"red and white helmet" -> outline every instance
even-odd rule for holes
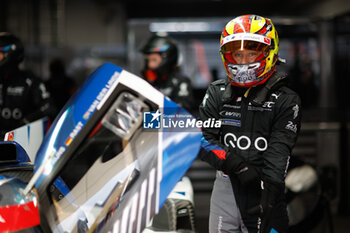
[[[265,83],[270,76],[274,73],[278,56],[279,45],[278,35],[276,30],[270,19],[255,15],[244,15],[235,18],[226,24],[221,35],[220,44],[220,50],[222,59],[231,84],[235,86],[246,87],[253,87]],[[232,54],[236,51],[252,51],[258,52],[259,55],[249,62],[238,62]]]

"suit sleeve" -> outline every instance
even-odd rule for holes
[[[296,142],[299,130],[300,130],[301,117],[300,100],[299,96],[294,93],[286,96],[286,98],[281,98],[279,106],[276,113],[274,121],[271,135],[268,148],[263,154],[264,166],[262,171],[263,173],[263,179],[270,181],[279,183],[283,183],[286,175],[289,162],[289,158],[292,150]]]
[[[200,159],[209,163],[210,165],[219,170],[222,170],[224,161],[225,161],[227,154],[227,150],[225,146],[220,143],[220,128],[204,128],[203,126],[202,131],[201,148],[199,154]],[[214,85],[210,85],[207,91],[199,108],[199,112],[200,118],[203,122],[211,118],[211,119],[220,120],[219,111],[219,101],[217,101],[218,95],[216,92]]]

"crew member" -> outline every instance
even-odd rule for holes
[[[50,95],[45,86],[44,83],[28,71],[20,70],[19,65],[24,57],[24,47],[19,38],[12,34],[3,31],[0,35],[0,123],[1,139],[6,132],[38,119],[46,116],[50,117],[54,111],[50,103]]]
[[[182,74],[181,73],[178,64],[178,47],[174,40],[168,36],[153,35],[146,43],[141,50],[145,57],[144,67],[142,71],[143,77],[156,88],[175,102],[190,112],[193,110],[193,92],[190,79]]]

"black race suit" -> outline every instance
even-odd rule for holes
[[[201,120],[205,121],[210,118],[220,119],[222,123],[220,129],[208,128],[203,128],[202,148],[199,155],[201,159],[207,162],[217,169],[221,178],[226,176],[221,172],[229,150],[242,157],[249,164],[257,168],[260,172],[260,179],[265,182],[274,182],[284,186],[284,182],[290,154],[295,143],[300,126],[300,99],[298,95],[280,82],[275,85],[273,90],[268,93],[260,105],[252,103],[263,88],[263,85],[248,89],[235,87],[230,84],[227,79],[216,81],[210,84],[199,110]],[[237,177],[230,176],[236,202],[239,208],[244,224],[250,232],[257,232],[259,213],[250,211],[259,205],[261,194],[260,183],[248,186],[241,185]],[[214,184],[212,200],[217,205],[213,210],[211,205],[211,215],[214,210],[215,216],[221,219],[215,220],[219,226],[213,226],[219,232],[225,232],[224,226],[225,222],[236,221],[233,225],[239,225],[240,219],[222,219],[225,214],[228,210],[219,208],[229,208],[229,205],[225,205],[226,200],[221,199],[223,195],[216,191]],[[288,220],[283,192],[279,197],[272,217],[282,225],[279,232],[284,232],[288,226]],[[233,230],[229,232],[242,232]]]
[[[16,69],[8,74],[0,74],[0,120],[1,140],[3,139],[4,133],[45,116],[51,117],[54,111],[50,102],[50,95],[43,82],[29,72]]]

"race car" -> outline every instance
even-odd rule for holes
[[[148,230],[162,230],[154,225],[158,221],[154,217],[168,201],[168,196],[187,171],[199,151],[201,134],[200,129],[193,126],[191,130],[169,127],[162,127],[163,116],[173,116],[172,120],[189,121],[192,126],[195,120],[188,112],[174,103],[142,79],[111,63],[106,63],[100,67],[90,76],[82,87],[67,103],[47,131],[36,153],[28,155],[23,147],[17,142],[15,133],[7,135],[14,140],[3,144],[0,152],[10,156],[4,160],[0,169],[0,195],[8,197],[0,200],[0,232],[18,231],[39,232],[142,232],[148,226]],[[188,211],[193,211],[193,198],[188,202],[182,200]],[[185,210],[180,208],[178,213],[185,215]],[[27,141],[36,134],[27,134]],[[185,195],[174,190],[174,195]],[[171,200],[179,200],[178,196]]]

